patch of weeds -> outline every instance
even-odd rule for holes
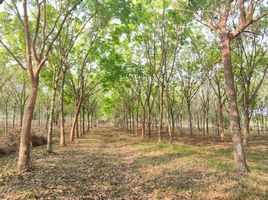
[[[225,148],[227,149],[223,148],[219,148],[221,149],[214,150],[214,154],[215,156],[226,157],[232,157],[233,151],[233,149],[231,148]]]
[[[246,153],[250,161],[255,162],[268,162],[268,157],[263,156],[264,153],[259,151],[253,150],[247,150]]]
[[[171,145],[167,142],[144,142],[146,143],[135,144],[133,145],[136,149],[145,153],[147,153],[155,151],[159,151],[169,153],[176,153],[181,154],[186,156],[191,154],[198,153],[199,153],[203,151],[202,148],[193,146],[192,145],[176,144]]]
[[[126,195],[126,191],[121,188],[115,187],[114,186],[110,192],[111,196],[115,198],[118,197],[116,198],[120,197],[124,197]]]
[[[157,200],[163,199],[164,195],[161,189],[156,189],[155,193],[157,193],[155,195]]]
[[[208,158],[206,158],[206,162],[208,167],[211,168],[215,168],[223,171],[230,172],[233,168],[233,166],[229,163],[227,161],[219,160]]]
[[[142,142],[144,143],[136,144],[133,145],[137,150],[142,151],[148,153],[154,151],[159,151],[159,150],[161,151],[165,149],[170,146],[168,143],[164,142]]]
[[[262,189],[254,187],[251,186],[253,185],[243,184],[242,186],[236,194],[236,199],[252,199],[267,200],[268,198],[268,196],[267,189]],[[257,197],[259,198],[256,198]]]

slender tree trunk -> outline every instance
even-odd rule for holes
[[[47,107],[46,112],[46,130],[48,130],[49,120],[49,107]]]
[[[76,126],[78,126],[77,123],[80,110],[82,102],[83,101],[79,100],[76,107],[75,115],[74,115],[71,127],[70,134],[70,141],[74,141],[75,131]]]
[[[53,122],[55,106],[56,90],[56,85],[55,76],[53,82],[53,87],[51,97],[50,105],[49,122],[48,130],[47,141],[47,152],[50,153],[52,152],[52,136],[53,126]]]
[[[223,104],[220,99],[219,106],[219,115],[220,129],[220,137],[222,143],[223,141],[224,143],[225,139],[224,132],[225,134],[224,128],[224,124],[223,109]]]
[[[127,116],[125,116],[126,122],[126,130],[129,131],[129,126],[128,113],[124,114]]]
[[[24,106],[21,105],[20,110],[20,127],[22,130],[23,118],[24,110]]]
[[[65,147],[66,146],[65,133],[65,126],[64,109],[64,94],[65,78],[65,72],[63,72],[62,77],[61,87],[60,90],[61,88],[60,97],[60,120],[61,118],[60,123],[60,145],[61,147]]]
[[[243,134],[244,138],[243,136],[243,141],[244,145],[247,145],[248,144],[249,136],[249,125],[250,121],[249,108],[247,101],[247,99],[245,99],[244,102],[244,125]]]
[[[207,87],[206,94],[206,101],[205,106],[206,104],[205,109],[206,107],[206,113],[205,111],[206,115],[206,133],[208,137],[209,133],[209,109],[210,105],[209,98],[209,91]]]
[[[239,115],[237,103],[236,94],[234,83],[234,77],[232,69],[231,60],[230,43],[230,39],[226,30],[221,30],[221,38],[222,58],[224,66],[224,74],[225,80],[226,92],[228,99],[230,113],[230,117],[233,135],[234,154],[234,158],[236,169],[240,172],[245,173],[249,171],[246,162],[241,132]]]
[[[133,108],[132,111],[131,115],[132,117],[132,125],[133,129],[132,132],[134,135],[135,131],[135,108]]]
[[[5,110],[5,134],[9,133],[8,132],[8,104],[6,101]]]
[[[26,92],[26,88],[25,79],[23,79],[24,83],[23,81],[23,85],[22,92],[20,102],[20,129],[22,129],[23,118],[25,106],[25,100]]]
[[[23,117],[23,121],[21,135],[19,152],[18,165],[19,171],[22,172],[29,169],[30,165],[30,161],[31,143],[31,127],[36,98],[37,97],[38,87],[38,80],[34,80],[36,81],[32,83],[31,87],[28,101],[26,105]]]
[[[205,106],[204,104],[202,109],[203,113],[203,121],[202,119],[203,123],[202,126],[203,138],[205,141],[206,135],[206,119],[205,121],[206,117],[206,111]]]
[[[183,130],[183,121],[182,114],[180,114],[180,134],[183,135],[184,135]]]
[[[132,122],[131,111],[132,113],[131,109],[131,107],[128,112],[130,113],[128,113],[129,121],[129,125],[130,129],[129,132],[132,132]]]
[[[146,114],[145,107],[143,107],[143,113],[142,126],[142,135],[141,136],[143,140],[145,137],[145,125],[146,121],[145,123],[146,119]]]
[[[197,113],[197,128],[199,132],[200,130],[200,120],[199,122],[200,118],[199,120],[199,115]]]
[[[170,112],[170,107],[171,109],[170,104],[170,99],[169,92],[169,88],[170,87],[166,86],[166,97],[167,105],[166,103],[167,107],[167,124],[169,136],[169,143],[172,144],[173,140],[172,129],[171,131],[171,126],[170,117],[171,119]]]
[[[158,133],[158,141],[161,142],[162,140],[162,134],[163,118],[163,100],[164,90],[164,86],[161,86],[160,90],[159,103],[159,118]]]
[[[148,103],[148,134],[149,140],[151,137],[151,112],[150,103]]]
[[[136,135],[138,135],[139,127],[139,106],[137,106],[136,117]]]
[[[78,114],[77,120],[75,124],[75,138],[79,138],[79,116]]]
[[[90,112],[88,110],[87,115],[87,131],[91,130],[90,129]]]
[[[12,127],[13,129],[15,127],[16,115],[16,106],[14,106],[13,109],[13,114]]]
[[[41,129],[41,107],[39,102],[38,116],[38,130],[40,133]]]
[[[171,118],[172,130],[172,134],[176,133],[175,132],[175,128],[176,124],[175,123],[175,119],[173,110],[172,105],[170,109]]]
[[[85,105],[84,103],[82,110],[83,108],[82,113],[82,135],[86,134],[85,133]]]
[[[93,111],[90,116],[90,129],[92,129],[93,125]]]
[[[190,101],[187,101],[187,107],[189,122],[189,128],[190,136],[193,136],[192,123],[192,116],[191,109],[191,105]]]

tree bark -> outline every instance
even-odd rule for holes
[[[34,80],[36,81],[32,83],[31,87],[28,101],[26,105],[23,117],[23,121],[21,134],[20,145],[18,163],[18,167],[20,172],[22,172],[29,169],[30,165],[30,161],[31,143],[31,127],[33,114],[35,106],[36,96],[37,98],[38,86],[38,80]]]
[[[8,104],[6,101],[5,110],[5,134],[7,134],[8,130]]]
[[[171,116],[170,112],[171,114],[170,108],[171,110],[170,101],[169,88],[170,87],[166,86],[166,92],[165,90],[166,94],[166,98],[167,104],[166,104],[167,106],[166,111],[167,109],[167,124],[169,136],[169,143],[172,144],[173,140],[173,136],[171,128],[171,124],[170,120]]]
[[[75,131],[75,129],[77,125],[78,117],[80,110],[82,102],[82,100],[79,100],[77,103],[75,114],[73,119],[71,128],[70,133],[70,141],[74,141]]]
[[[191,109],[191,105],[190,101],[187,101],[187,107],[189,122],[189,128],[190,136],[193,136],[192,123],[192,116]]]
[[[229,105],[230,113],[229,111],[230,117],[232,130],[233,134],[234,156],[235,165],[236,169],[240,172],[245,173],[249,171],[246,162],[241,132],[239,115],[237,103],[236,94],[234,83],[234,77],[231,62],[230,41],[230,39],[226,30],[221,30],[220,36],[221,40],[222,55],[222,59],[224,67],[224,72],[226,91],[227,96]]]
[[[147,120],[148,126],[148,137],[150,140],[151,136],[151,110],[149,100],[148,101],[148,122]]]
[[[146,121],[145,123],[146,119],[146,114],[145,107],[143,107],[143,113],[142,126],[142,135],[141,136],[143,140],[145,137],[145,128],[147,127],[145,125]]]
[[[85,133],[85,105],[84,103],[82,110],[82,135],[86,134]]]
[[[50,105],[49,122],[48,130],[47,141],[47,151],[48,153],[52,153],[52,136],[53,126],[53,122],[55,106],[56,90],[56,81],[54,76],[53,81],[53,86],[51,98]]]
[[[220,124],[219,122],[220,126],[220,136],[221,142],[224,142],[225,140],[224,131],[225,133],[224,128],[224,124],[223,109],[223,102],[222,104],[221,100],[219,100],[219,120]]]
[[[138,135],[139,127],[139,105],[137,106],[136,115],[136,135]]]
[[[65,133],[65,126],[64,109],[64,94],[65,78],[65,72],[63,72],[62,79],[61,87],[60,100],[60,119],[61,117],[60,124],[60,132],[61,130],[60,137],[60,145],[61,147],[65,147],[66,146]]]
[[[12,124],[13,129],[15,127],[16,115],[16,106],[14,106],[13,109],[13,119],[12,122],[13,120]]]
[[[162,134],[163,118],[163,104],[164,86],[161,86],[160,90],[159,103],[159,118],[158,133],[158,141],[161,142],[162,140]]]
[[[243,141],[244,145],[247,145],[248,144],[249,136],[249,127],[250,119],[248,107],[247,109],[245,106],[244,111],[244,125],[243,134],[244,138],[243,136]]]

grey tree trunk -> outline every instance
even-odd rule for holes
[[[55,76],[53,82],[53,87],[51,97],[50,105],[49,122],[48,128],[47,143],[47,152],[51,153],[52,151],[52,136],[53,126],[53,122],[55,106],[56,89],[56,84],[57,84],[55,80]]]

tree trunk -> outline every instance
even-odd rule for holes
[[[170,110],[171,118],[172,130],[172,134],[176,133],[175,132],[175,128],[176,124],[175,123],[175,119],[173,109],[171,106]]]
[[[220,124],[219,122],[220,126],[220,136],[221,142],[224,142],[225,140],[224,131],[225,133],[224,128],[224,124],[223,109],[223,102],[222,104],[221,100],[220,98],[218,103],[219,105],[219,120]]]
[[[160,89],[159,104],[159,119],[158,134],[158,141],[161,142],[162,140],[162,133],[163,117],[163,98],[164,88],[162,85]]]
[[[206,105],[205,103],[206,107],[206,113],[205,111],[206,115],[206,133],[208,137],[209,134],[209,106],[210,108],[209,99],[209,91],[207,87]]]
[[[49,118],[49,107],[47,107],[46,112],[46,130],[48,130]]]
[[[24,110],[24,106],[21,105],[20,110],[20,128],[22,129],[23,120]]]
[[[193,136],[192,123],[192,116],[191,109],[191,105],[190,101],[187,101],[187,107],[189,122],[189,128],[190,136]]]
[[[151,137],[151,112],[150,103],[148,103],[148,134],[149,140]]]
[[[139,106],[137,107],[136,116],[136,135],[138,135],[139,125]]]
[[[76,126],[79,126],[77,125],[78,117],[80,110],[82,102],[80,99],[77,104],[75,114],[73,119],[71,128],[70,133],[70,141],[74,141],[75,131]]]
[[[87,115],[87,131],[91,130],[90,129],[90,112],[88,110]]]
[[[133,129],[132,132],[134,135],[135,131],[135,110],[133,107],[131,115],[132,119],[132,125]]]
[[[38,130],[40,133],[41,129],[41,107],[39,102],[38,116]]]
[[[145,125],[146,121],[145,123],[146,119],[146,115],[145,106],[143,109],[143,114],[142,127],[142,135],[141,136],[143,140],[145,137],[145,128],[146,126]]]
[[[60,129],[61,133],[60,134],[60,145],[61,147],[65,147],[66,146],[65,133],[65,126],[64,109],[64,94],[65,78],[65,72],[63,72],[62,79],[61,87],[60,100]]]
[[[77,120],[75,124],[75,138],[79,138],[79,116],[78,114]]]
[[[50,105],[49,122],[48,130],[47,141],[47,152],[50,153],[52,152],[52,136],[53,126],[53,122],[55,106],[56,90],[56,83],[55,78],[54,76],[53,85],[52,93],[51,98]]]
[[[171,128],[171,124],[170,120],[171,116],[170,111],[170,99],[169,92],[169,88],[170,87],[166,86],[166,97],[167,105],[166,103],[167,107],[166,109],[167,111],[167,124],[169,136],[169,142],[171,145],[173,141],[173,137]]]
[[[30,166],[30,162],[31,142],[31,127],[36,98],[37,97],[38,87],[38,82],[36,79],[35,81],[31,86],[29,97],[28,101],[26,105],[23,117],[23,121],[21,135],[19,152],[18,165],[18,166],[20,173],[24,171],[24,170],[28,170]]]
[[[237,104],[236,93],[234,83],[234,77],[232,69],[231,60],[230,43],[230,39],[228,35],[227,31],[221,30],[221,39],[222,57],[224,68],[224,72],[226,91],[227,96],[229,105],[229,110],[233,136],[234,154],[235,168],[240,172],[245,173],[249,171],[246,162],[244,151],[240,126],[240,122],[238,108]]]
[[[16,115],[16,106],[14,106],[13,109],[13,118],[12,127],[14,128],[15,127]]]
[[[246,97],[244,97],[244,122],[243,137],[244,135],[243,140],[243,144],[246,145],[248,144],[249,134],[249,125],[250,121],[249,108]]]
[[[8,105],[6,102],[5,111],[5,134],[7,134],[8,130]]]
[[[85,103],[83,107],[82,110],[83,108],[82,113],[82,135],[86,134],[85,133]]]

